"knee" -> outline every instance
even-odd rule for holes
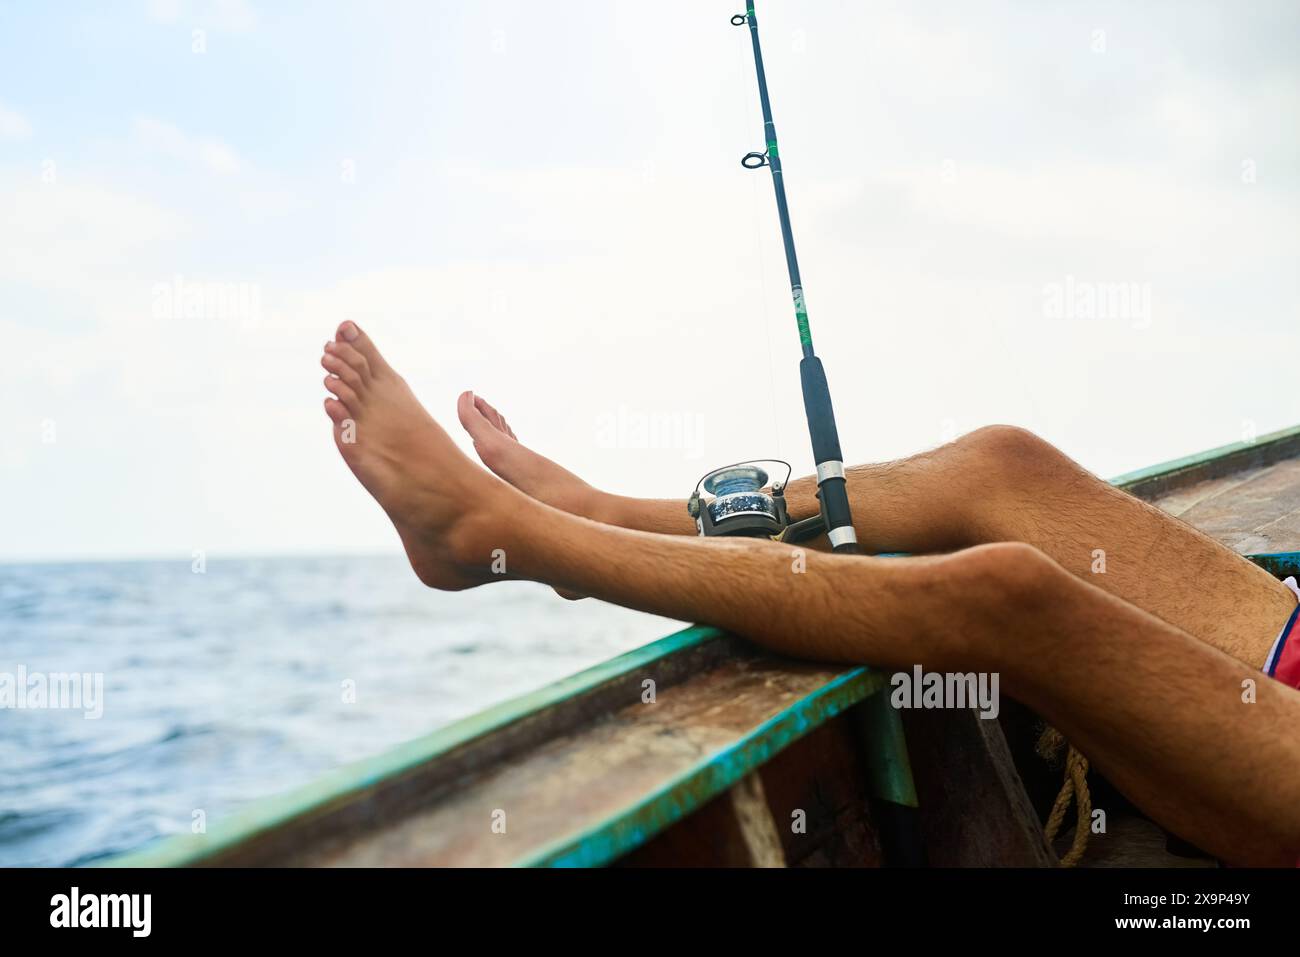
[[[954,561],[960,563],[959,577],[969,585],[1003,605],[1019,605],[1036,600],[1060,582],[1058,576],[1064,572],[1056,562],[1035,546],[1022,542],[1008,541],[980,545],[951,556]]]
[[[969,454],[988,462],[1020,466],[1030,468],[1045,463],[1055,463],[1064,458],[1063,454],[1048,442],[1027,429],[1009,425],[997,424],[980,428],[958,439],[956,444]]]
[[[1050,616],[1054,605],[1075,580],[1058,563],[1034,546],[1021,542],[1008,541],[981,545],[951,555],[944,561],[951,562],[947,575],[953,589],[951,607],[960,609],[971,634],[979,634],[1010,637],[1035,632]]]
[[[970,547],[914,566],[924,577],[922,589],[927,598],[917,634],[935,649],[934,660],[944,662],[944,669],[1002,671],[1016,667],[1024,656],[1045,650],[1041,640],[1050,640],[1053,604],[1061,588],[1069,588],[1071,575],[1036,547],[1021,542],[1006,541]]]
[[[970,469],[986,491],[989,486],[1028,485],[1035,487],[1045,481],[1062,475],[1074,465],[1064,454],[1042,438],[1023,428],[1000,424],[983,427],[958,439],[955,445],[963,460],[963,467]]]

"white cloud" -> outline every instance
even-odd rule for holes
[[[979,228],[989,235],[1035,241],[1057,238],[1080,243],[1096,242],[1148,248],[1176,237],[1213,236],[1250,214],[1258,226],[1267,225],[1269,235],[1286,236],[1289,210],[1260,209],[1249,192],[1234,184],[1179,183],[1160,168],[1088,162],[1046,164],[1027,170],[977,163],[961,169],[956,185],[944,186],[931,171],[900,170],[882,175],[875,186],[906,192],[915,209],[940,224],[962,224]]]
[[[234,150],[227,145],[217,140],[204,140],[197,143],[197,155],[200,162],[210,170],[219,174],[226,175],[238,172],[242,166],[242,162]]]
[[[27,139],[31,136],[32,130],[30,123],[22,114],[11,108],[7,107],[4,103],[0,103],[0,139],[23,140]]]
[[[141,250],[177,240],[185,231],[184,219],[148,200],[121,191],[86,182],[62,181],[56,184],[42,184],[23,169],[0,170],[0,219],[6,226],[0,233],[0,279],[54,286],[66,291],[78,290],[80,282],[117,277],[137,263]]]
[[[245,0],[213,0],[208,6],[205,16],[219,30],[230,32],[246,32],[257,27],[259,20],[256,10]]]
[[[147,7],[150,18],[159,22],[170,23],[178,21],[183,10],[182,0],[149,0]]]
[[[151,117],[142,116],[135,119],[133,130],[136,139],[147,148],[186,162],[197,163],[209,171],[219,175],[231,175],[239,172],[243,167],[243,163],[237,152],[225,142],[213,137],[195,137],[168,123]]]
[[[208,0],[204,2],[193,2],[189,0],[148,0],[148,14],[151,19],[163,23],[191,22],[202,27],[228,33],[243,33],[255,29],[259,23],[258,13],[247,0]]]

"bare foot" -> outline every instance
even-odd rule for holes
[[[520,443],[505,418],[484,399],[467,390],[459,397],[457,409],[460,422],[473,439],[475,449],[481,460],[498,476],[523,493],[557,509],[598,521],[610,521],[604,505],[608,497],[566,469]],[[556,593],[569,600],[578,600],[588,596],[555,586]]]
[[[339,327],[335,340],[325,344],[320,364],[330,373],[323,384],[335,397],[325,399],[325,410],[334,424],[334,440],[345,462],[393,521],[417,576],[428,586],[448,590],[465,589],[492,579],[490,550],[474,519],[490,509],[489,501],[503,494],[514,495],[465,456],[420,404],[403,379],[390,367],[366,334],[349,320]]]
[[[485,465],[498,476],[525,494],[546,504],[570,513],[600,521],[606,521],[604,514],[607,496],[561,466],[520,443],[504,417],[484,399],[466,391],[459,398],[457,409],[461,424],[473,439],[475,450]]]

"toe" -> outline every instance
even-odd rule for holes
[[[341,427],[343,423],[351,417],[348,408],[336,398],[328,397],[324,401],[324,407],[327,414],[334,424]]]
[[[457,411],[458,417],[462,425],[472,438],[476,448],[482,456],[485,449],[491,449],[500,444],[504,435],[497,427],[482,411],[472,391],[466,391],[458,398]]]
[[[358,373],[363,382],[368,382],[372,375],[372,371],[369,361],[363,354],[348,343],[336,341],[325,343],[325,353],[340,360]]]
[[[503,415],[493,406],[480,396],[475,396],[475,405],[492,424],[500,431],[517,441],[517,437]]]
[[[360,411],[361,403],[358,394],[345,382],[341,378],[328,374],[324,379],[325,388],[339,399],[347,408],[355,413]]]
[[[368,335],[353,322],[349,320],[343,322],[339,327],[336,334],[336,341],[340,343],[346,343],[366,358],[372,371],[377,371],[387,368],[387,364],[376,348]]]
[[[361,378],[361,374],[337,356],[327,353],[321,356],[321,365],[324,365],[326,371],[334,374],[352,387],[352,391],[360,391],[365,385],[365,381]]]
[[[474,396],[474,402],[475,406],[482,414],[496,429],[505,434],[510,434],[508,427],[504,424],[504,420],[500,413],[484,399],[480,396]]]

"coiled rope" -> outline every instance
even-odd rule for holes
[[[1050,761],[1058,759],[1062,750],[1068,747],[1064,764],[1064,780],[1044,827],[1044,832],[1049,846],[1053,844],[1073,800],[1077,802],[1075,831],[1071,847],[1058,861],[1059,867],[1075,867],[1085,853],[1089,840],[1092,811],[1091,795],[1087,783],[1088,759],[1064,738],[1057,729],[1047,725],[1039,738],[1035,749],[1041,757]]]

